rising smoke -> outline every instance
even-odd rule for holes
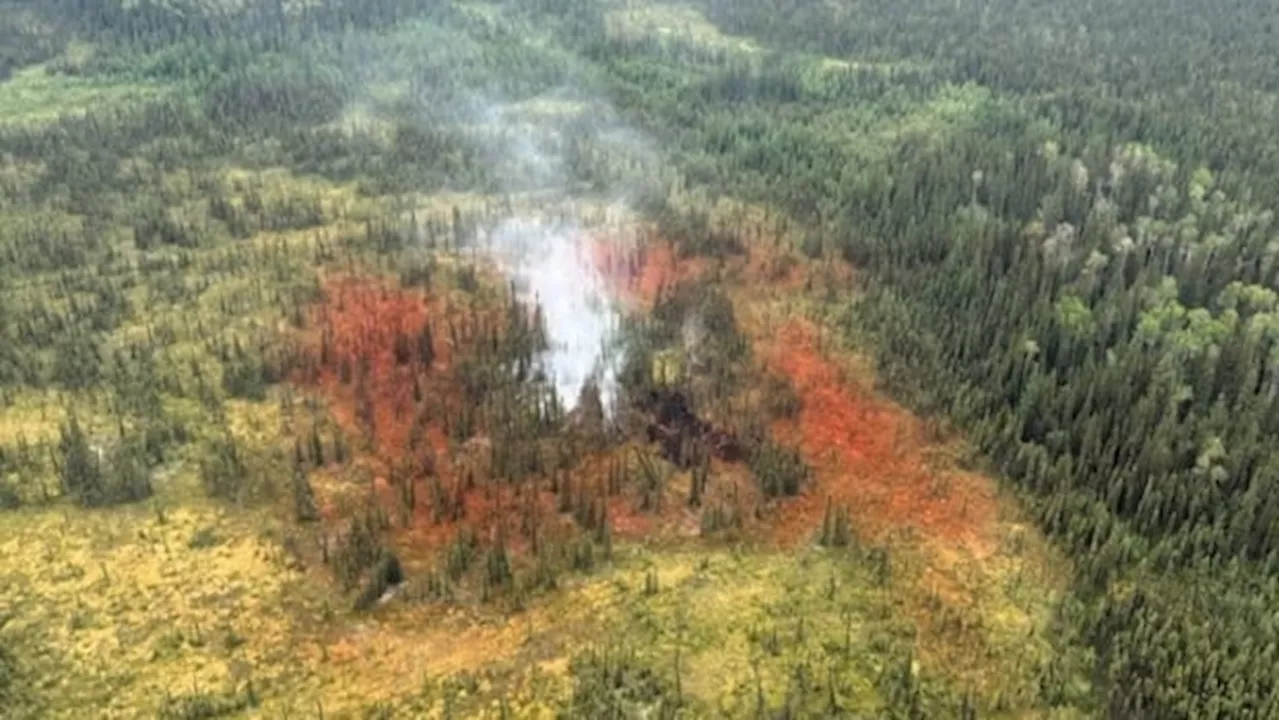
[[[513,205],[526,208],[534,195],[549,207],[557,201],[591,195],[618,216],[667,184],[654,146],[641,133],[628,126],[610,104],[588,89],[592,80],[568,59],[560,77],[568,86],[519,97],[506,95],[522,83],[486,82],[463,88],[447,59],[431,48],[410,48],[418,66],[412,70],[406,102],[417,123],[435,128],[449,127],[467,138],[474,155],[484,159],[483,191],[518,201]],[[540,360],[565,410],[576,407],[585,382],[595,379],[606,414],[615,401],[616,334],[620,318],[606,282],[591,261],[581,218],[550,217],[546,212],[522,211],[478,231],[477,237],[514,282],[523,302],[540,304],[549,347]],[[386,57],[387,62],[361,63],[361,77],[386,84],[405,75],[396,57]],[[451,54],[481,58],[481,51],[452,36],[438,38]],[[366,117],[374,102],[354,102],[348,114],[353,119]]]
[[[491,237],[497,261],[511,276],[518,292],[526,301],[538,303],[542,311],[549,346],[541,359],[563,406],[572,410],[586,381],[594,379],[599,387],[601,403],[607,414],[612,408],[616,393],[616,354],[613,350],[619,319],[608,287],[581,240],[582,232],[574,228],[530,218],[511,218],[500,224]]]
[[[530,213],[507,218],[489,233],[489,249],[498,263],[512,279],[522,300],[541,306],[549,345],[541,360],[563,407],[571,410],[577,405],[582,387],[590,380],[596,381],[605,413],[611,413],[617,394],[617,335],[620,317],[608,284],[593,262],[585,231],[574,221]],[[612,168],[635,168],[653,164],[653,151],[637,132],[620,123],[610,108],[600,102],[583,103],[584,112],[565,114],[539,114],[524,111],[528,106],[477,102],[476,120],[487,140],[484,150],[499,177],[505,178],[503,191],[511,194],[534,191],[568,197],[588,185],[616,209],[638,192],[625,175],[611,172]]]

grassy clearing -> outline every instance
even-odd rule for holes
[[[5,634],[35,685],[48,717],[82,717],[88,707],[112,717],[133,717],[158,710],[157,701],[167,696],[246,685],[251,679],[265,688],[290,669],[279,654],[289,634],[287,585],[296,579],[278,545],[263,538],[258,517],[231,514],[192,495],[191,473],[175,472],[149,507],[137,506],[100,513],[68,507],[15,511],[1,516],[0,603],[14,614]]]
[[[550,96],[540,96],[507,105],[504,109],[504,113],[508,114],[513,120],[526,119],[533,122],[580,116],[591,110],[591,106],[584,102]]]
[[[726,33],[697,9],[679,4],[647,4],[612,11],[605,16],[606,33],[613,39],[632,41],[647,39],[678,43],[688,47],[714,51],[746,59],[769,57],[779,48],[762,44],[754,38]],[[807,68],[802,77],[804,89],[812,93],[824,94],[831,76],[850,70],[880,72],[886,75],[895,70],[923,70],[925,65],[916,61],[881,62],[842,58],[805,53],[789,53],[788,61]]]
[[[823,713],[832,703],[853,716],[872,715],[885,709],[883,678],[907,666],[927,699],[972,689],[995,717],[1019,717],[1028,671],[1048,645],[1042,635],[1048,615],[996,604],[980,606],[992,619],[987,654],[1010,665],[989,670],[987,683],[957,675],[922,652],[921,631],[903,594],[905,579],[882,582],[870,551],[805,549],[795,554],[709,547],[662,550],[633,546],[619,548],[613,568],[575,582],[519,615],[489,620],[461,609],[441,617],[432,608],[388,607],[362,636],[349,636],[332,646],[330,657],[347,669],[348,691],[325,702],[330,707],[379,707],[396,714],[436,716],[450,710],[465,718],[498,710],[500,695],[517,716],[539,717],[564,703],[575,679],[569,671],[574,659],[619,648],[679,693],[691,716],[753,716],[761,707],[775,711],[789,703],[799,713]],[[820,686],[835,679],[834,692],[806,692],[806,679]],[[1041,594],[1036,608],[1047,607],[1048,600]]]
[[[943,131],[953,131],[971,120],[977,110],[985,103],[992,99],[989,91],[977,85],[970,84],[961,86],[950,85],[943,88],[923,106],[913,111],[902,121],[892,128],[885,128],[880,135],[885,141],[913,134],[936,137]]]
[[[626,578],[614,584],[620,596],[619,637],[638,648],[643,660],[674,678],[679,654],[682,687],[696,706],[737,716],[753,713],[761,690],[767,707],[779,706],[790,692],[791,676],[801,664],[825,675],[825,669],[840,673],[847,683],[840,693],[842,706],[853,712],[872,712],[879,706],[874,679],[911,631],[892,618],[888,597],[859,565],[831,554],[811,550],[796,556],[718,551],[703,555],[690,553],[651,557],[653,569],[647,579]]]
[[[162,83],[147,83],[129,80],[76,77],[49,72],[47,63],[27,67],[14,73],[8,80],[0,84],[0,123],[13,124],[37,124],[55,121],[60,115],[82,113],[91,108],[100,109],[107,106],[141,100],[159,95],[169,90],[169,86]]]
[[[645,37],[655,37],[680,41],[696,46],[742,53],[755,53],[761,49],[757,42],[750,38],[727,35],[697,10],[683,5],[665,4],[650,4],[611,12],[606,19],[606,32],[612,37],[624,39],[637,39]]]
[[[30,443],[56,440],[59,428],[65,417],[65,409],[70,399],[66,394],[58,392],[42,392],[31,390],[20,390],[7,392],[0,406],[0,445],[9,445],[24,440]]]
[[[26,511],[4,515],[3,602],[16,609],[17,621],[5,630],[28,663],[51,717],[74,717],[82,707],[100,707],[118,717],[145,716],[160,698],[252,692],[266,716],[324,708],[327,716],[350,717],[376,706],[398,713],[441,713],[448,704],[461,716],[476,716],[507,696],[510,709],[528,717],[558,706],[571,686],[569,660],[603,640],[637,650],[640,661],[674,684],[678,669],[683,694],[697,714],[751,715],[761,692],[768,706],[780,706],[791,691],[796,668],[841,677],[837,701],[851,713],[875,713],[882,705],[876,679],[913,653],[916,631],[902,604],[899,581],[882,586],[869,566],[846,551],[805,550],[796,555],[719,549],[664,551],[620,547],[614,568],[574,582],[518,615],[501,616],[483,609],[391,604],[367,619],[346,616],[315,569],[302,569],[285,549],[294,540],[269,516],[228,511],[183,492],[187,482],[177,477],[152,505],[96,514],[67,509]],[[1002,603],[995,588],[979,603],[1001,645],[993,647],[1000,656],[1025,656],[1044,643],[1026,637],[1042,629],[1045,616]],[[942,683],[926,661],[925,685]],[[35,565],[56,570],[28,573]]]

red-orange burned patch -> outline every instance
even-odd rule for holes
[[[346,429],[367,432],[370,428],[380,455],[403,452],[413,423],[416,385],[420,394],[446,395],[449,385],[443,381],[454,351],[449,326],[457,335],[458,319],[450,326],[439,319],[451,315],[447,302],[392,287],[367,278],[343,276],[325,282],[325,301],[313,310],[311,346],[313,362],[294,378],[309,386],[319,388],[331,400],[333,413]],[[463,318],[461,322],[476,322],[471,318]]]
[[[318,391],[328,399],[332,416],[352,440],[352,451],[374,473],[374,489],[390,510],[398,500],[389,480],[395,472],[414,484],[417,497],[426,498],[428,488],[420,487],[429,467],[438,473],[442,491],[461,502],[467,501],[445,461],[447,442],[439,417],[459,399],[450,371],[455,356],[479,325],[491,320],[483,313],[454,309],[447,300],[390,286],[374,278],[343,276],[326,280],[324,301],[313,309],[308,342],[311,360],[294,377],[295,382]],[[322,497],[322,506],[328,518],[337,508]],[[423,408],[432,408],[435,412],[423,417]]]
[[[688,279],[699,277],[708,268],[706,258],[679,259],[671,242],[653,236],[637,246],[632,246],[607,236],[593,237],[592,254],[596,266],[621,301],[641,309],[649,309],[663,290]]]
[[[393,539],[409,561],[429,560],[452,541],[462,527],[470,527],[484,546],[501,536],[511,552],[526,552],[535,537],[552,542],[573,538],[575,513],[606,514],[613,538],[641,539],[689,524],[688,512],[678,498],[665,498],[661,512],[642,508],[631,488],[609,488],[609,472],[629,462],[628,449],[584,454],[567,473],[535,474],[513,484],[491,478],[492,444],[483,433],[452,448],[445,424],[459,415],[463,400],[455,370],[481,338],[492,337],[505,310],[498,308],[479,310],[385,284],[374,278],[338,277],[325,283],[325,300],[314,309],[307,342],[311,358],[293,379],[327,397],[334,418],[350,439],[356,461],[371,469],[370,488],[397,528]],[[319,499],[324,517],[333,519],[352,509],[322,495]],[[562,483],[569,483],[571,512],[561,512],[566,503]],[[411,487],[414,500],[407,519],[405,496]]]
[[[483,431],[460,447],[450,447],[448,427],[465,410],[457,370],[481,338],[496,338],[509,307],[482,308],[397,287],[372,278],[342,276],[325,283],[325,300],[313,310],[310,337],[312,361],[294,378],[328,397],[333,416],[347,433],[358,459],[372,470],[371,487],[398,527],[396,545],[432,556],[452,540],[461,526],[471,527],[485,545],[501,535],[514,552],[525,550],[535,536],[550,540],[571,538],[575,516],[589,505],[593,514],[607,514],[613,538],[624,539],[696,535],[703,508],[712,507],[736,514],[738,525],[753,535],[760,530],[785,542],[806,541],[820,524],[827,496],[848,504],[868,531],[910,521],[927,531],[955,538],[985,509],[977,502],[966,521],[953,508],[964,488],[953,488],[950,496],[937,493],[918,449],[904,453],[893,442],[912,422],[904,411],[841,384],[833,368],[817,353],[810,329],[794,322],[759,345],[770,369],[792,377],[805,404],[798,419],[773,428],[780,439],[800,444],[815,471],[815,487],[761,519],[748,511],[761,500],[748,472],[741,466],[718,466],[700,507],[689,508],[690,474],[673,476],[659,506],[640,497],[634,459],[627,449],[585,455],[569,471],[574,511],[562,512],[566,502],[556,480],[538,473],[514,484],[490,478],[491,445]],[[595,236],[590,246],[597,265],[620,297],[643,312],[668,288],[703,275],[710,266],[706,258],[679,262],[673,245],[655,238],[637,248]],[[779,259],[781,254],[753,249],[750,256],[736,259],[740,283],[796,290],[812,265]],[[632,479],[622,491],[609,487],[609,467],[631,466]],[[409,487],[415,500],[405,518],[405,495]],[[321,497],[327,518],[338,508]]]
[[[814,484],[800,497],[783,505],[776,530],[779,541],[794,542],[809,540],[822,521],[828,496],[835,502],[847,504],[862,532],[874,536],[897,526],[916,527],[925,538],[964,545],[980,556],[987,554],[996,515],[995,489],[983,478],[962,473],[943,477],[927,468],[920,421],[902,408],[861,387],[846,381],[836,367],[819,352],[813,328],[805,321],[792,320],[761,342],[762,357],[771,368],[791,378],[804,405],[795,421],[779,421],[772,430],[783,441],[797,444],[814,470]]]

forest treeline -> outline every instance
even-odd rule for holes
[[[296,8],[278,1],[215,9],[196,2],[8,1],[0,15],[0,77],[39,61],[54,75],[164,83],[174,91],[130,106],[95,108],[42,125],[0,125],[0,303],[0,382],[8,398],[23,388],[121,388],[121,441],[105,455],[91,451],[74,420],[60,438],[64,490],[94,505],[113,487],[127,499],[150,493],[144,470],[186,434],[151,395],[157,388],[203,398],[215,392],[200,367],[150,362],[165,333],[128,347],[108,346],[107,335],[140,311],[199,292],[183,270],[198,257],[216,274],[277,265],[281,306],[297,309],[314,291],[282,252],[235,243],[263,230],[308,229],[332,220],[318,194],[226,182],[221,167],[283,167],[356,186],[364,196],[512,188],[511,179],[476,143],[461,107],[477,95],[519,100],[575,86],[582,97],[607,99],[620,116],[653,136],[668,170],[659,170],[610,144],[590,117],[556,119],[571,180],[589,188],[631,183],[645,206],[678,171],[681,183],[780,207],[806,227],[816,252],[838,253],[858,268],[856,300],[841,322],[851,336],[871,340],[884,388],[923,414],[948,418],[1020,494],[1077,565],[1073,593],[1060,610],[1063,636],[1092,648],[1096,711],[1124,718],[1275,717],[1277,704],[1277,214],[1276,29],[1271,9],[1258,2],[956,2],[831,4],[804,0],[694,3],[723,32],[751,37],[763,47],[754,53],[680,34],[638,37],[611,31],[610,5],[589,0],[514,2],[499,16],[426,0],[323,1]],[[355,104],[375,107],[383,132],[350,132],[338,123]],[[388,78],[407,81],[407,95],[382,103],[365,89]],[[243,383],[278,379],[253,347]],[[33,453],[7,447],[0,469],[24,473]],[[1063,678],[1044,678],[1044,706],[1064,701]],[[164,174],[190,172],[193,186],[176,191]],[[552,37],[572,52],[548,52],[529,37]],[[235,360],[230,341],[209,341],[211,352]],[[88,56],[64,53],[71,41],[95,44]],[[130,291],[142,278],[146,300]]]

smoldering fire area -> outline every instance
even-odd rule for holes
[[[604,411],[611,412],[616,395],[617,348],[619,316],[612,293],[600,271],[595,267],[583,233],[578,228],[527,218],[511,218],[501,223],[489,236],[489,249],[498,265],[510,278],[519,299],[535,308],[545,328],[548,347],[539,358],[554,387],[562,407],[571,410],[576,406],[581,390],[588,381],[596,381]]]

